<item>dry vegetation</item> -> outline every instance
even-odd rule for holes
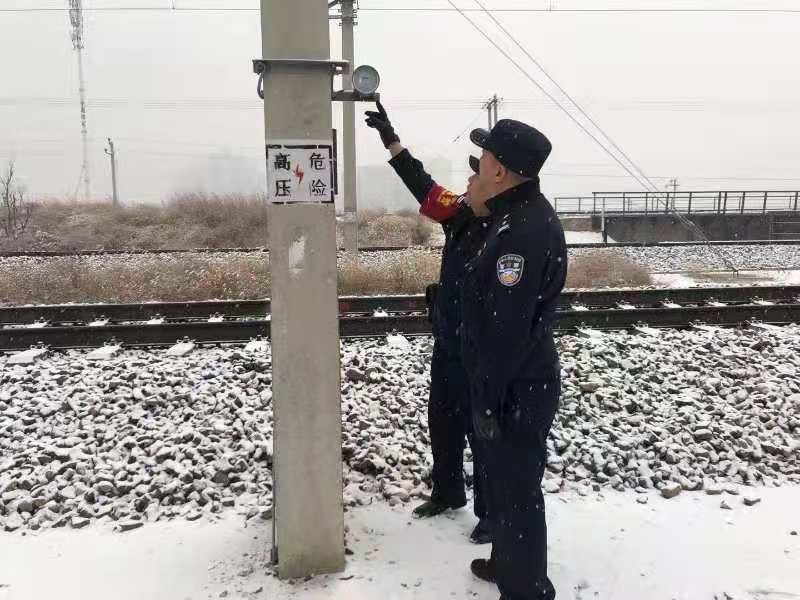
[[[256,196],[184,194],[176,196],[161,206],[144,205],[115,208],[107,204],[50,201],[34,204],[28,236],[17,241],[13,248],[6,246],[5,250],[63,250],[67,251],[93,249],[175,249],[264,246],[267,220],[264,200]]]
[[[633,287],[646,286],[652,284],[652,279],[646,268],[612,251],[604,250],[597,250],[587,254],[571,259],[569,265],[567,287],[572,288],[617,287]]]
[[[262,255],[258,260],[241,259],[228,262],[186,256],[168,260],[139,260],[138,257],[124,261],[115,260],[109,262],[56,259],[46,261],[33,268],[27,265],[3,268],[0,274],[0,302],[7,304],[50,304],[92,302],[117,303],[159,301],[185,301],[211,299],[234,299],[263,298],[269,295],[269,270],[268,259]]]
[[[359,240],[360,245],[366,247],[384,246],[391,247],[423,246],[429,244],[435,227],[433,222],[413,211],[405,210],[390,215],[383,211],[368,210],[360,212],[358,218]]]
[[[115,207],[105,203],[80,203],[61,201],[36,202],[30,205],[30,220],[20,235],[0,237],[0,251],[45,251],[116,250],[129,249],[133,250],[264,247],[267,243],[267,212],[264,198],[258,196],[193,194],[178,195],[158,206],[142,205]],[[428,244],[434,230],[431,222],[412,212],[390,215],[380,211],[366,211],[358,216],[361,246],[403,246]]]
[[[379,263],[368,264],[355,259],[345,259],[340,263],[339,274],[339,294],[344,295],[413,294],[423,293],[427,285],[438,280],[441,259],[440,254],[423,250],[409,250],[395,253]]]
[[[0,304],[49,304],[75,302],[109,302],[184,301],[214,299],[248,299],[269,297],[270,293],[270,275],[268,255],[258,253],[222,255],[181,255],[40,259],[33,261],[10,260],[0,266]],[[440,257],[437,252],[417,249],[376,256],[364,255],[358,260],[344,258],[340,261],[338,289],[341,295],[413,294],[422,293],[426,285],[438,279]],[[638,286],[651,284],[650,277],[642,268],[619,256],[589,255],[571,260],[568,287],[618,286]]]

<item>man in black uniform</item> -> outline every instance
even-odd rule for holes
[[[551,151],[551,143],[538,130],[517,121],[501,120],[491,131],[473,130],[471,140],[483,149],[478,176],[472,179],[467,196],[475,214],[490,221],[485,243],[469,263],[462,288],[462,356],[470,379],[473,425],[485,467],[485,492],[494,541],[490,560],[475,559],[470,567],[477,577],[498,583],[502,600],[552,600],[556,593],[547,575],[547,548],[544,500],[541,487],[546,461],[546,441],[557,409],[560,392],[560,364],[552,333],[558,297],[564,287],[567,269],[567,251],[562,227],[549,201],[540,193],[538,173]]]
[[[435,516],[449,509],[460,508],[466,504],[463,458],[466,436],[470,439],[473,455],[474,512],[480,521],[469,538],[476,543],[491,542],[489,525],[481,492],[480,458],[472,439],[468,379],[462,365],[457,330],[460,320],[459,292],[467,259],[472,257],[483,240],[487,225],[485,220],[476,219],[463,197],[439,186],[424,169],[423,164],[412,156],[401,144],[382,105],[378,102],[378,111],[367,111],[367,124],[378,131],[385,146],[391,153],[391,165],[420,204],[420,213],[442,224],[446,236],[439,283],[429,287],[428,297],[435,340],[431,366],[431,384],[428,408],[428,417],[433,459],[431,500],[417,507],[414,512],[417,517],[423,518]],[[477,158],[471,157],[470,164],[477,165]]]

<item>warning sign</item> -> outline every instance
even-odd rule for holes
[[[312,143],[305,141],[276,141],[268,144],[266,150],[267,166],[268,200],[273,203],[285,204],[294,203],[334,203],[334,176],[335,168],[332,144],[326,142]]]

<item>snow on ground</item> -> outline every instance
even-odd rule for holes
[[[607,254],[624,256],[640,264],[652,272],[707,271],[723,270],[729,268],[721,256],[725,257],[741,270],[800,270],[800,245],[771,245],[755,246],[751,245],[707,247],[700,244],[670,247],[628,247],[599,249],[574,248],[569,251],[571,258],[600,251]],[[0,274],[18,275],[26,271],[34,272],[45,265],[56,266],[66,269],[79,268],[93,269],[136,264],[143,268],[157,268],[162,265],[166,267],[187,262],[212,266],[224,266],[233,262],[262,265],[268,256],[264,253],[190,253],[149,255],[133,254],[68,257],[0,257]],[[396,251],[361,253],[359,259],[363,264],[378,265],[386,261],[395,261],[404,256]],[[602,241],[598,232],[566,232],[570,243],[598,243]],[[410,260],[419,252],[440,253],[437,249],[416,248],[405,251]],[[340,263],[346,254],[339,253]]]
[[[713,286],[756,286],[760,285],[769,286],[779,286],[800,285],[800,270],[762,270],[758,271],[741,271],[735,274],[731,272],[697,272],[652,274],[653,285],[671,288],[679,288]]]
[[[690,246],[664,247],[626,247],[613,249],[641,264],[653,272],[686,271],[709,271],[729,268],[722,256],[739,269],[744,270],[767,269],[800,269],[800,245],[763,245],[715,246],[694,245]]]
[[[53,355],[30,367],[14,367],[0,357],[0,600],[57,598],[61,600],[253,598],[288,599],[498,598],[496,590],[470,578],[467,562],[486,551],[465,542],[475,519],[465,510],[435,522],[411,522],[408,511],[428,493],[430,460],[426,409],[431,339],[417,337],[399,345],[382,340],[349,340],[342,342],[342,385],[344,493],[352,554],[346,574],[285,585],[267,574],[266,555],[271,514],[272,409],[270,354],[245,352],[241,347],[206,348],[182,358],[167,358],[162,352],[129,350],[108,362],[91,363],[80,350]],[[761,598],[767,600],[800,595],[797,530],[800,490],[800,328],[664,331],[656,337],[628,332],[608,333],[597,339],[566,335],[558,339],[563,363],[563,401],[550,439],[544,487],[550,513],[552,575],[564,598],[661,599]]]
[[[597,244],[603,243],[603,237],[601,232],[585,231],[565,231],[566,240],[568,244],[588,243]],[[437,234],[431,238],[429,245],[432,246],[442,246],[445,241],[445,237],[440,228],[437,228]],[[609,237],[608,242],[614,242],[614,240]]]
[[[587,243],[598,244],[603,243],[603,237],[601,232],[583,231],[565,231],[565,237],[568,244],[582,244]],[[611,243],[615,241],[609,237],[608,242]]]
[[[0,269],[6,270],[14,268],[27,267],[33,270],[42,266],[82,267],[90,269],[119,265],[137,264],[143,267],[150,267],[167,266],[188,261],[199,261],[211,264],[225,265],[233,261],[248,260],[263,262],[268,253],[260,252],[188,252],[184,253],[140,254],[114,254],[59,256],[50,257],[44,256],[6,256],[0,257]]]
[[[0,600],[208,600],[217,598],[287,600],[435,600],[452,599],[498,600],[497,588],[474,579],[467,568],[472,558],[485,557],[489,547],[472,546],[466,538],[475,520],[466,509],[429,521],[411,520],[408,507],[394,508],[378,503],[346,512],[348,548],[353,552],[343,573],[317,577],[307,581],[281,582],[272,575],[268,560],[271,537],[270,522],[246,523],[231,514],[217,523],[168,522],[118,536],[97,525],[82,531],[54,530],[26,535],[10,534],[0,535]],[[698,494],[666,500],[651,494],[647,504],[635,503],[633,495],[608,492],[594,497],[547,496],[550,574],[560,598],[571,600],[701,600],[724,599],[779,600],[800,597],[800,518],[796,509],[800,502],[800,486],[761,491],[762,503],[747,508],[736,495],[722,497],[732,508],[720,509],[721,497]]]

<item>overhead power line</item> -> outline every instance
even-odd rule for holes
[[[712,110],[717,113],[773,114],[777,112],[788,113],[800,112],[800,104],[787,102],[749,102],[734,100],[704,99],[621,99],[617,100],[585,98],[573,102],[589,103],[594,107],[610,110],[681,113],[702,113]],[[87,107],[95,109],[126,108],[138,108],[150,110],[175,110],[192,109],[213,110],[217,109],[234,110],[263,110],[262,106],[255,100],[219,97],[175,98],[139,98],[107,97],[88,100]],[[479,111],[486,100],[478,97],[441,99],[411,98],[393,100],[391,108],[395,110],[454,111]],[[24,96],[0,96],[0,108],[19,106],[36,106],[46,108],[72,108],[76,98],[66,97]],[[525,99],[503,98],[504,105],[520,110],[530,109],[543,110],[560,108],[549,99]]]
[[[572,9],[564,8],[492,8],[491,11],[495,13],[596,13],[600,14],[609,13],[730,13],[800,13],[800,9],[770,8],[753,9],[695,8],[622,8],[576,8]],[[362,10],[376,12],[457,12],[457,9],[442,7],[377,7],[375,8],[362,8]],[[482,12],[482,9],[472,8],[463,8],[462,12]]]
[[[643,187],[647,187],[635,172],[607,148],[604,143],[559,102],[557,98],[552,94],[542,85],[517,61],[488,34],[468,15],[456,6],[452,0],[448,0],[448,3],[460,13],[471,25],[482,36],[519,70],[521,74],[537,87],[540,91],[565,112],[565,114],[605,152],[638,182]]]
[[[473,126],[484,114],[485,108],[481,107],[478,113],[474,115],[474,116],[469,122],[465,128],[454,138],[452,143],[455,143],[463,137]]]
[[[547,70],[509,31],[491,12],[487,10],[480,0],[474,0],[475,2],[519,49],[536,65],[545,76],[563,95],[578,111],[610,144],[628,163],[638,174],[645,181],[655,188],[655,184],[649,180],[642,170],[598,124],[566,90],[549,74]]]
[[[619,156],[613,152],[560,102],[504,49],[471,18],[458,7],[452,0],[447,1],[466,20],[531,82],[552,101],[561,108],[568,117],[644,188],[654,192],[661,193],[657,185],[645,175],[643,171],[611,139],[574,101],[519,42],[486,8],[479,0],[473,0],[501,29],[512,42],[525,53],[548,78],[570,101],[595,128],[615,149],[626,161],[621,160]],[[674,217],[707,244],[709,241],[703,230],[690,220],[675,210],[671,211]],[[709,244],[709,248],[713,250],[726,265],[735,273],[737,269],[727,257]],[[667,198],[667,209],[669,207]]]
[[[207,110],[221,109],[264,110],[258,101],[250,99],[222,98],[176,98],[172,99],[107,97],[105,98],[94,98],[88,102],[89,106],[96,109],[133,107],[154,110],[200,109]],[[399,100],[393,103],[393,108],[435,110],[477,110],[485,100],[473,99],[431,100],[426,99],[414,100]],[[10,106],[71,107],[74,102],[73,98],[64,97],[0,96],[0,108]]]
[[[650,8],[620,7],[613,8],[491,8],[493,13],[519,13],[606,14],[662,14],[666,13],[691,14],[800,14],[800,9],[794,9],[773,7],[753,8],[707,8],[699,7],[667,8]],[[223,12],[259,12],[259,7],[236,7],[220,6],[210,7],[188,6],[111,6],[107,7],[84,7],[84,12],[161,12],[184,13]],[[361,7],[360,12],[400,12],[423,13],[451,13],[455,12],[478,13],[482,9],[470,8],[422,7]],[[27,7],[23,8],[0,8],[0,12],[13,13],[44,13],[63,12],[70,9],[55,7]]]

